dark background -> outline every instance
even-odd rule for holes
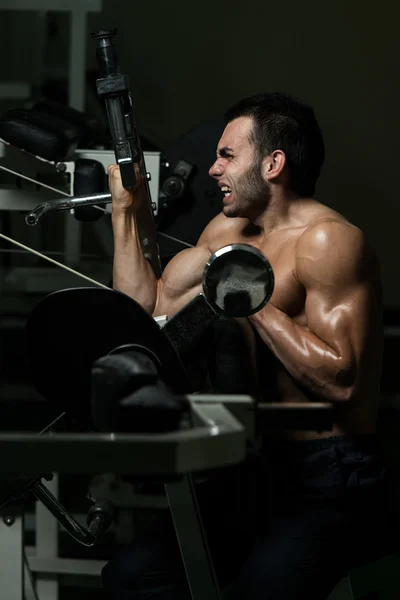
[[[124,0],[104,0],[102,13],[88,15],[88,32],[98,28],[118,28],[118,50],[123,70],[130,75],[133,96],[141,132],[162,149],[169,147],[182,135],[213,117],[242,96],[263,90],[291,92],[313,105],[325,136],[327,156],[316,197],[341,212],[364,230],[376,247],[381,260],[386,305],[397,307],[400,303],[397,242],[400,211],[398,200],[399,118],[400,92],[398,71],[399,41],[395,3],[388,0],[369,4],[361,1],[328,3],[290,0],[285,2],[206,0],[194,4],[182,0],[143,2]],[[0,12],[0,49],[2,53],[0,80],[21,80],[31,75],[35,56],[35,31],[32,27],[32,12]],[[56,74],[68,60],[68,16],[63,13],[52,13],[50,34],[45,59]],[[88,35],[86,62],[88,70],[96,68],[93,44]]]

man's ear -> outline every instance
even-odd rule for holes
[[[262,162],[262,175],[264,180],[270,182],[276,180],[281,174],[286,164],[286,157],[284,152],[280,150],[275,150],[270,154],[265,157]]]

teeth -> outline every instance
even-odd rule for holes
[[[220,189],[224,192],[230,193],[231,191],[231,190],[228,186],[224,186]]]

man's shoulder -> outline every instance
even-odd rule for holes
[[[318,279],[344,280],[357,278],[363,273],[365,277],[367,265],[372,267],[372,263],[378,263],[376,254],[373,248],[368,242],[364,233],[361,229],[339,215],[327,215],[310,222],[298,240],[296,247],[296,270],[301,279],[312,274]]]
[[[211,220],[203,231],[198,241],[198,245],[205,245],[213,251],[229,243],[238,243],[241,239],[246,228],[250,223],[248,219],[240,218],[228,218],[221,212]]]
[[[310,247],[313,251],[330,252],[335,248],[351,246],[354,254],[357,249],[361,249],[366,245],[366,240],[364,232],[340,213],[329,207],[318,202],[315,202],[308,216],[308,221],[297,242],[297,251],[302,252]]]

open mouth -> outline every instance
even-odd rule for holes
[[[229,198],[232,192],[231,188],[227,186],[223,186],[221,189],[221,190],[224,194],[224,199],[225,199]]]

